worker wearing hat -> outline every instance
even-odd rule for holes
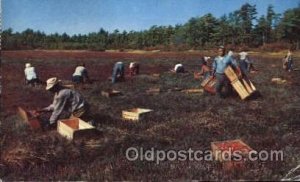
[[[46,127],[55,125],[58,120],[61,119],[65,119],[71,117],[76,117],[86,121],[87,122],[91,122],[93,123],[89,113],[89,105],[80,93],[72,89],[66,88],[60,84],[60,80],[59,80],[55,77],[51,78],[49,78],[46,83],[47,83],[46,90],[50,91],[50,92],[54,93],[54,96],[53,103],[47,107],[40,110],[39,111],[39,112],[43,112],[52,111],[52,113],[48,123],[46,123]]]
[[[26,62],[24,71],[25,75],[25,84],[29,84],[33,86],[36,86],[38,83],[38,78],[34,67],[32,67],[30,63],[27,63]]]
[[[218,54],[219,54],[214,60],[212,67],[213,67],[213,76],[216,77],[217,80],[216,85],[216,91],[218,95],[222,98],[224,98],[229,95],[232,90],[232,88],[230,84],[230,82],[224,73],[226,68],[230,65],[237,69],[238,71],[239,72],[240,72],[236,62],[232,57],[233,53],[229,52],[227,55],[225,54],[226,50],[223,46],[220,46],[218,50]],[[225,93],[222,92],[222,88],[225,87],[226,91]]]

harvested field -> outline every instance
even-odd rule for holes
[[[193,73],[199,71],[199,59],[204,55],[200,52],[187,53],[167,53],[163,52],[139,54],[120,52],[57,51],[3,51],[2,68],[1,72],[3,85],[2,98],[2,119],[0,123],[0,178],[4,180],[87,180],[91,181],[108,180],[178,180],[187,179],[210,180],[280,180],[293,168],[300,164],[300,91],[300,72],[296,71],[289,73],[281,69],[281,58],[268,54],[261,56],[257,53],[253,56],[255,66],[259,71],[250,75],[251,80],[262,96],[254,100],[242,101],[237,94],[225,99],[221,99],[208,93],[198,94],[187,94],[183,92],[170,91],[176,88],[187,89],[200,88],[200,81],[194,79]],[[29,110],[43,107],[49,105],[52,101],[52,95],[45,90],[45,86],[33,88],[24,85],[23,70],[26,62],[31,62],[36,68],[41,80],[45,81],[48,77],[55,76],[63,80],[69,80],[77,63],[84,62],[88,70],[93,83],[77,88],[92,105],[92,112],[96,121],[96,126],[102,133],[99,138],[91,140],[69,141],[59,135],[56,131],[41,132],[32,132],[25,126],[17,115],[16,110],[18,106]],[[181,161],[177,160],[173,161],[163,160],[158,165],[155,161],[149,162],[142,160],[130,161],[126,159],[126,150],[130,147],[168,151],[173,150],[178,151],[191,149],[204,151],[211,149],[211,142],[228,140],[241,139],[253,149],[259,151],[283,150],[284,156],[283,161],[264,161],[246,162],[245,169],[224,171],[220,161]],[[127,69],[131,60],[137,61],[141,64],[140,71],[141,75],[131,78],[127,77],[125,81],[112,85],[107,79],[111,73],[114,62],[123,60]],[[121,112],[127,108],[148,108],[153,110],[150,115],[141,122],[124,122]],[[168,72],[174,65],[179,62],[184,64],[189,73],[185,74],[175,74]],[[122,95],[110,98],[102,97],[101,90],[113,89],[121,91]],[[273,84],[270,79],[277,77],[287,80],[285,84]],[[159,94],[146,94],[150,88],[160,88]],[[295,57],[295,63],[296,67],[300,65],[300,57]],[[159,74],[159,78],[152,75]]]

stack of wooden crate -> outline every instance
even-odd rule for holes
[[[248,97],[253,94],[256,90],[256,89],[252,83],[248,78],[247,82],[245,79],[239,79],[237,75],[234,70],[233,70],[231,66],[228,66],[225,70],[225,74],[228,78],[230,80],[231,84],[238,93],[242,100],[246,99]]]

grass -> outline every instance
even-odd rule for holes
[[[279,180],[292,168],[299,164],[299,108],[299,72],[287,73],[280,69],[281,60],[271,55],[267,57],[255,56],[255,65],[260,71],[256,74],[252,74],[250,78],[261,93],[263,97],[249,101],[243,101],[236,95],[226,99],[220,99],[207,93],[201,94],[188,94],[177,91],[168,91],[175,87],[184,88],[200,88],[200,82],[193,79],[192,71],[198,71],[198,58],[185,55],[180,58],[140,58],[142,67],[142,74],[132,79],[113,85],[107,81],[98,81],[79,90],[91,104],[97,126],[103,133],[99,138],[93,140],[72,142],[63,138],[54,131],[48,132],[32,132],[22,125],[20,120],[11,109],[13,105],[19,104],[30,109],[47,105],[51,102],[51,96],[42,88],[32,89],[19,84],[22,73],[5,72],[6,68],[15,67],[21,72],[23,68],[23,59],[3,59],[3,74],[12,79],[3,91],[6,107],[1,125],[1,138],[5,138],[2,144],[0,167],[0,177],[5,180],[124,180],[165,180],[174,179],[179,180],[188,179],[211,180]],[[245,169],[239,170],[224,171],[221,164],[216,161],[163,161],[158,166],[155,162],[137,161],[133,162],[126,160],[125,153],[127,148],[134,147],[149,149],[153,147],[158,150],[178,150],[191,148],[195,150],[210,150],[210,142],[241,138],[241,139],[255,150],[284,150],[284,161],[259,161],[247,164]],[[39,64],[41,70],[48,66],[62,68],[55,71],[66,80],[69,76],[67,71],[73,61],[72,57],[68,60],[56,58],[44,61],[33,60],[33,64]],[[136,107],[141,107],[153,109],[153,113],[140,122],[136,123],[123,121],[121,117],[121,111]],[[181,61],[191,73],[176,75],[166,71]],[[100,65],[111,65],[116,59],[90,59],[86,60],[91,69]],[[102,97],[100,92],[108,88],[113,88],[123,92],[122,96],[110,98]],[[277,76],[287,79],[289,83],[281,85],[271,83],[271,78]],[[159,87],[163,91],[157,95],[146,95],[146,90],[152,87]],[[98,73],[102,70],[92,71],[91,77],[97,79]],[[161,73],[159,78],[152,76],[152,73]],[[271,68],[270,64],[276,64],[277,68]],[[7,100],[14,100],[10,104]]]

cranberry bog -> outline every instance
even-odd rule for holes
[[[0,127],[0,178],[4,180],[98,180],[150,180],[159,181],[171,179],[224,180],[280,180],[293,168],[299,165],[300,157],[300,71],[286,72],[282,69],[280,56],[271,54],[257,53],[253,55],[254,65],[258,72],[251,73],[249,77],[262,96],[242,102],[237,93],[224,100],[208,93],[198,94],[188,94],[174,91],[174,88],[188,89],[195,88],[200,88],[200,80],[194,79],[194,73],[199,71],[200,58],[204,55],[200,52],[145,53],[70,51],[3,51],[1,70],[3,88],[1,98],[2,109]],[[28,62],[35,66],[40,79],[44,82],[47,78],[55,76],[64,81],[69,81],[77,63],[85,62],[92,82],[76,88],[81,92],[91,105],[91,109],[96,123],[96,127],[101,133],[99,137],[88,140],[71,141],[64,138],[55,131],[31,131],[17,114],[17,108],[21,107],[30,110],[47,106],[52,102],[52,95],[45,90],[45,86],[32,87],[24,85],[24,65]],[[211,151],[210,142],[241,139],[255,151],[283,151],[283,160],[261,160],[246,162],[245,166],[241,169],[224,170],[220,161],[210,160],[163,160],[158,165],[155,161],[141,160],[142,154],[137,160],[131,161],[126,158],[126,150],[131,147],[146,150],[176,151],[194,149],[192,150]],[[139,122],[124,122],[121,112],[127,108],[148,108],[153,110],[145,119]],[[126,68],[126,76],[125,81],[113,85],[107,80],[111,75],[113,64],[118,61],[124,61]],[[129,78],[127,69],[131,61],[136,61],[140,63],[140,75]],[[176,63],[183,63],[188,73],[176,74],[168,72]],[[110,98],[101,96],[101,91],[111,89],[121,91],[122,95]],[[277,84],[271,81],[275,76],[288,81],[283,84]],[[160,94],[146,94],[150,88],[160,88]],[[299,57],[295,57],[295,66],[300,65]],[[159,73],[159,77],[152,76]]]

